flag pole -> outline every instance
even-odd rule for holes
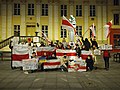
[[[48,37],[40,30],[39,30],[42,35],[43,33],[43,37],[44,35],[46,42],[47,40],[47,43],[51,42],[51,40],[49,41]],[[39,28],[39,23],[37,23],[37,27]]]
[[[84,36],[89,30],[89,28],[88,28],[83,35],[83,38]]]

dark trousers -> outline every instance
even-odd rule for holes
[[[88,64],[86,65],[87,71],[90,69],[90,70],[93,70],[93,65],[92,64]],[[90,68],[88,69],[88,68]]]
[[[109,57],[104,57],[105,67],[107,69],[109,69]]]

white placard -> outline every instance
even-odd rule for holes
[[[102,45],[104,46],[99,46],[99,49],[102,50],[112,50],[112,45]]]
[[[101,55],[101,50],[97,49],[94,50],[94,55]]]
[[[39,37],[33,37],[33,42],[39,42]]]
[[[23,71],[24,70],[34,70],[38,69],[38,60],[34,58],[35,59],[26,59],[22,60]]]

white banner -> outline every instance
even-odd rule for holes
[[[22,60],[22,64],[23,70],[34,70],[38,69],[38,60],[33,58],[34,59],[24,59]]]

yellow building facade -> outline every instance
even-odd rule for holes
[[[58,40],[63,41],[61,40],[65,37],[68,42],[69,40],[68,35],[68,31],[64,33],[64,31],[65,30],[61,31],[62,21],[62,15],[67,14],[65,15],[69,20],[71,14],[72,15],[75,17],[76,21],[76,26],[79,27],[80,25],[80,28],[77,28],[78,32],[82,32],[79,34],[84,35],[84,38],[90,38],[90,32],[89,28],[93,23],[95,24],[96,32],[96,36],[98,43],[102,43],[106,42],[106,39],[104,30],[103,26],[108,22],[111,20],[115,21],[114,18],[115,20],[114,14],[115,14],[119,15],[118,20],[116,25],[114,25],[114,21],[112,28],[120,28],[120,0],[76,0],[0,0],[0,41],[4,40],[10,37],[15,35],[26,36],[34,36],[35,34],[35,32],[39,32],[38,35],[41,36],[41,32],[43,31],[48,37],[51,40]],[[118,1],[119,3],[118,5],[114,5],[114,2],[116,1],[117,2]]]

